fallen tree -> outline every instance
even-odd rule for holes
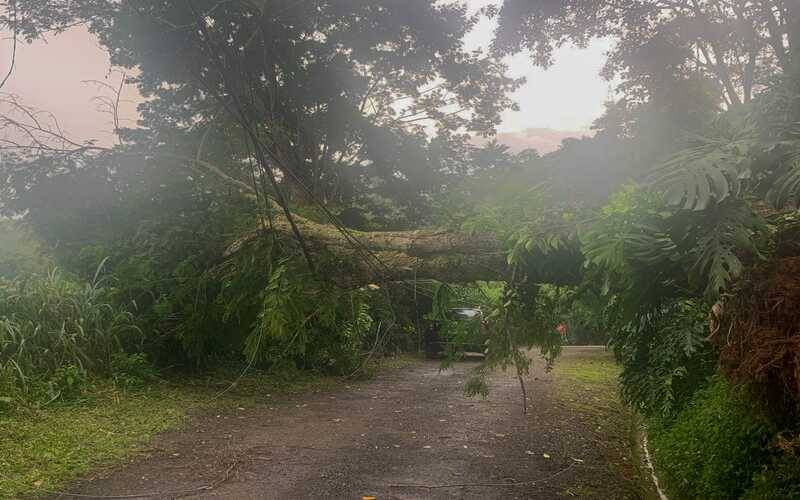
[[[498,239],[490,234],[468,234],[442,229],[424,229],[404,231],[357,231],[340,228],[332,224],[322,224],[294,214],[293,218],[297,228],[311,250],[315,252],[327,252],[348,265],[342,268],[352,270],[344,280],[351,283],[366,283],[378,281],[423,278],[434,279],[445,282],[467,282],[479,280],[505,280],[506,258],[507,253]],[[243,235],[226,250],[225,257],[233,256],[259,236],[270,231],[289,237],[293,235],[292,226],[282,213],[273,216],[270,220],[265,217],[259,222],[259,228]]]

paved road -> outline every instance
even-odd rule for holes
[[[360,498],[371,495],[379,499],[452,498],[486,499],[499,498],[629,497],[623,480],[605,465],[608,452],[599,443],[594,422],[556,395],[553,375],[542,373],[540,361],[527,379],[530,413],[523,416],[518,381],[510,374],[494,374],[489,399],[465,398],[462,388],[474,364],[464,363],[441,373],[436,362],[419,362],[407,368],[388,370],[373,381],[326,392],[299,395],[278,405],[230,409],[196,417],[187,428],[158,437],[151,452],[120,468],[74,486],[71,491],[85,495],[142,495],[147,498],[260,498],[275,499]],[[564,356],[585,356],[602,355],[600,350],[567,350]]]

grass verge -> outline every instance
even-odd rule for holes
[[[603,450],[607,465],[616,476],[622,478],[626,485],[626,492],[620,492],[619,498],[635,498],[654,499],[658,498],[644,464],[639,437],[640,424],[636,414],[619,399],[618,378],[620,369],[610,352],[592,349],[584,351],[575,351],[561,357],[555,364],[554,375],[558,397],[574,410],[584,416],[595,430],[595,437]]]
[[[201,378],[186,378],[161,381],[138,390],[123,391],[108,383],[96,383],[85,389],[80,399],[67,403],[52,404],[41,408],[18,408],[0,415],[0,498],[16,498],[22,496],[35,496],[63,488],[68,482],[99,467],[112,465],[145,449],[152,437],[161,432],[181,426],[193,412],[216,408],[256,404],[273,400],[285,394],[330,387],[338,383],[338,379],[322,377],[305,372],[290,371],[277,373],[254,372],[238,380],[238,373],[214,373]]]

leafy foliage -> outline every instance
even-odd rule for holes
[[[705,312],[701,303],[689,301],[677,301],[648,312],[637,315],[636,319],[611,335],[610,343],[623,367],[620,379],[622,396],[633,406],[646,415],[670,416],[680,409],[713,372],[715,367],[711,346],[706,340]]]
[[[698,391],[686,408],[679,413],[672,424],[668,422],[655,423],[650,427],[651,445],[658,469],[666,485],[670,498],[684,499],[699,498],[719,499],[738,498],[746,492],[760,466],[770,460],[767,444],[776,430],[768,420],[753,409],[753,405],[746,392],[733,387],[720,378],[716,378],[705,388]]]
[[[668,205],[681,206],[687,210],[703,210],[715,203],[720,203],[730,197],[737,197],[747,186],[747,181],[754,177],[754,160],[753,149],[756,145],[758,137],[754,124],[744,117],[738,117],[733,113],[728,113],[717,118],[705,131],[706,136],[700,136],[693,139],[686,148],[675,154],[656,169],[653,182],[665,192],[665,200]]]
[[[505,0],[499,12],[492,10],[499,18],[494,49],[502,54],[528,49],[534,62],[545,67],[552,64],[555,49],[567,43],[584,46],[592,39],[610,37],[617,41],[609,54],[604,72],[607,77],[623,76],[621,87],[627,95],[639,99],[658,98],[668,93],[689,74],[694,73],[714,82],[720,95],[730,106],[749,102],[759,84],[780,70],[789,71],[791,64],[790,56],[797,48],[798,41],[795,32],[799,15],[792,1],[754,1],[743,3],[721,3],[708,0],[683,0],[668,2],[633,0],[605,3],[588,0],[571,0],[560,2],[531,2],[524,0]]]
[[[97,274],[91,283],[80,284],[63,277],[54,270],[44,277],[30,277],[0,282],[0,372],[10,377],[11,387],[34,398],[46,396],[37,392],[46,392],[49,398],[77,396],[88,374],[110,375],[119,356],[127,350],[135,350],[140,343],[142,335],[131,314],[110,301],[108,278]]]
[[[463,49],[463,38],[478,21],[461,5],[432,3],[427,0],[364,2],[334,0],[318,2],[174,2],[156,1],[110,3],[109,14],[91,18],[92,26],[109,50],[115,64],[140,68],[136,81],[142,93],[153,98],[142,106],[145,135],[168,133],[202,150],[202,141],[240,148],[236,154],[258,161],[260,182],[270,175],[261,157],[268,157],[269,167],[282,171],[284,186],[306,201],[319,200],[376,207],[384,197],[396,201],[413,216],[419,216],[426,197],[441,190],[441,186],[463,175],[458,161],[466,148],[466,130],[488,136],[503,110],[515,106],[506,96],[522,82],[505,76],[505,67],[498,60]],[[233,178],[250,180],[246,164],[224,165]],[[432,140],[426,134],[426,128],[436,130]],[[141,136],[140,142],[154,139]]]
[[[261,300],[251,332],[244,340],[244,354],[250,360],[277,362],[294,359],[302,368],[310,368],[342,374],[350,374],[360,366],[362,349],[369,337],[378,337],[383,333],[371,314],[376,314],[370,306],[370,302],[380,301],[381,294],[372,295],[368,289],[350,291],[342,290],[320,281],[307,274],[302,280],[296,278],[304,273],[286,262],[278,264],[271,272],[266,287],[261,294]]]
[[[775,457],[769,462],[762,466],[762,470],[755,475],[753,483],[742,497],[749,500],[767,498],[793,498],[800,495],[800,458],[795,451],[788,451]]]

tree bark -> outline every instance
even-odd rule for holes
[[[386,280],[435,279],[439,281],[461,283],[482,280],[503,280],[506,267],[506,253],[501,242],[492,235],[470,235],[453,231],[437,229],[425,229],[405,231],[348,231],[357,241],[356,245],[333,225],[323,224],[295,215],[294,220],[312,252],[327,253],[333,258],[333,263],[320,270],[331,275],[338,281],[353,285],[374,283]],[[260,230],[253,230],[243,236],[227,249],[224,257],[231,257],[260,235]],[[282,214],[276,214],[272,222],[272,230],[288,236],[292,236],[292,227]]]

